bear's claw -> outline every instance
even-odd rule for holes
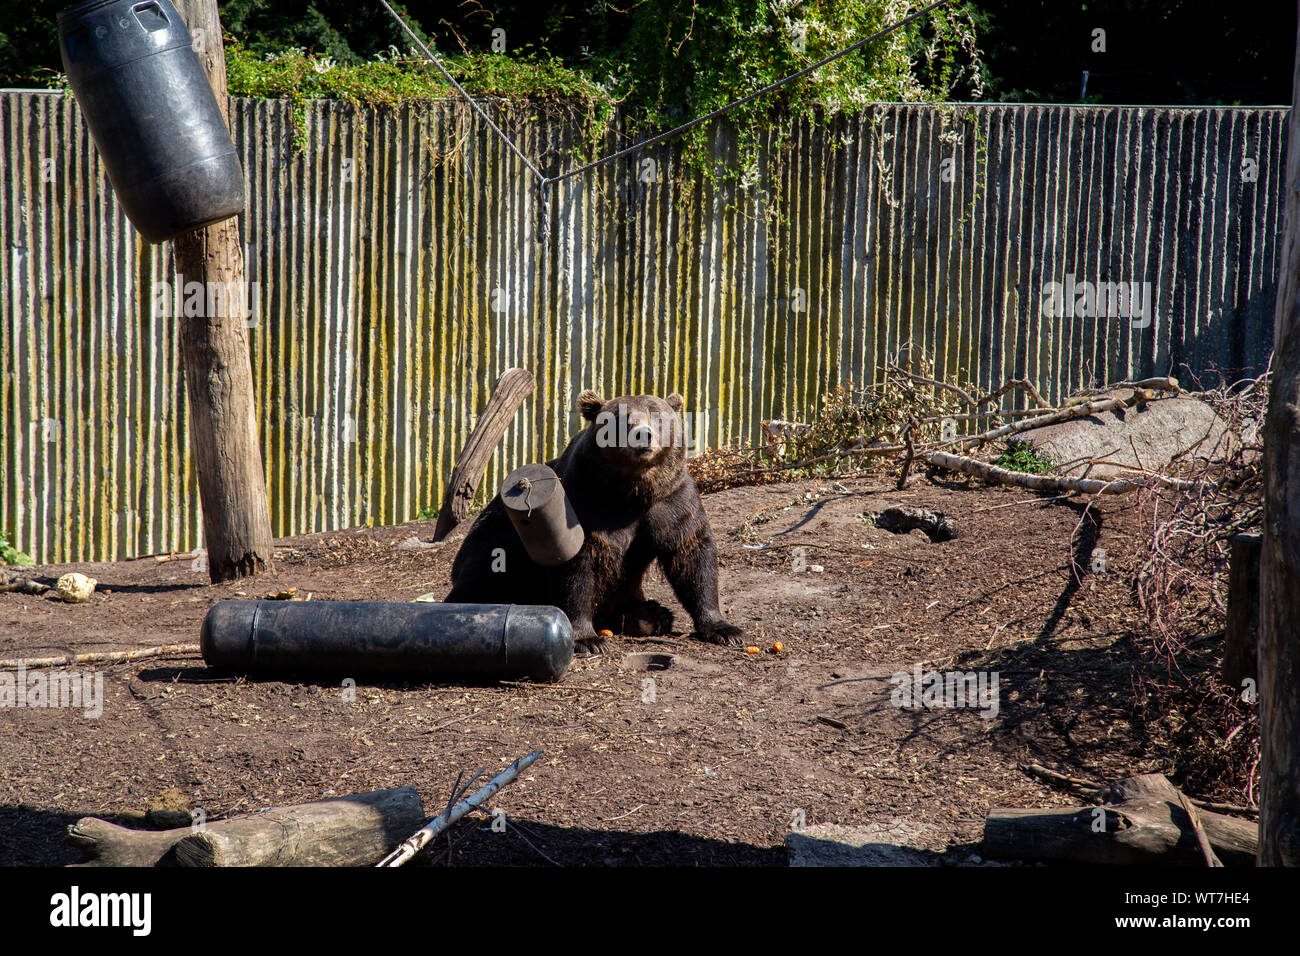
[[[608,648],[606,639],[596,635],[583,638],[575,638],[574,643],[574,656],[591,656],[605,653]]]
[[[703,628],[698,631],[698,636],[705,641],[723,646],[744,644],[745,640],[745,633],[743,629],[723,621],[717,624]]]

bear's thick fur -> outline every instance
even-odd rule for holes
[[[560,607],[570,619],[579,653],[599,653],[606,647],[597,630],[633,635],[670,633],[673,614],[660,603],[646,599],[641,585],[648,565],[657,560],[678,599],[692,617],[697,637],[718,644],[741,644],[744,631],[728,623],[719,611],[716,545],[695,484],[686,469],[680,396],[625,396],[606,402],[589,389],[579,396],[578,408],[588,423],[559,457],[547,463],[559,476],[585,532],[585,541],[577,557],[557,568],[546,569],[529,559],[499,497],[495,497],[473,524],[453,563],[449,603],[551,604]]]

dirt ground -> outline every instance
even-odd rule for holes
[[[333,681],[248,680],[210,671],[200,660],[159,660],[104,666],[104,712],[97,720],[69,710],[0,709],[0,865],[63,864],[79,858],[60,838],[77,817],[139,810],[165,788],[178,787],[212,819],[239,812],[394,786],[414,785],[432,814],[444,806],[458,774],[499,767],[536,747],[545,755],[493,801],[515,826],[495,834],[482,821],[462,826],[452,864],[569,865],[785,865],[784,838],[795,822],[890,826],[943,863],[969,863],[991,806],[1063,806],[1077,801],[1020,769],[1031,760],[1074,776],[1107,779],[1164,767],[1131,719],[1131,637],[1140,625],[1131,581],[1143,546],[1131,499],[1101,500],[1084,516],[1084,501],[1046,501],[1026,491],[920,479],[902,493],[883,480],[815,481],[732,489],[704,497],[720,550],[723,610],[765,653],[707,645],[689,636],[689,621],[656,570],[647,591],[676,611],[678,633],[670,638],[614,639],[606,655],[577,659],[560,684],[496,686],[362,685],[350,704]],[[291,587],[320,599],[407,601],[425,592],[445,593],[458,538],[433,549],[398,549],[394,543],[433,532],[429,522],[279,540],[275,571],[237,585],[211,586],[188,558],[36,568],[40,576],[80,569],[100,582],[86,606],[15,593],[0,594],[0,659],[197,641],[204,614],[218,599],[261,596]],[[891,705],[892,673],[925,669],[997,671],[1002,695],[996,718],[971,709],[901,709]],[[877,529],[860,516],[894,505],[940,509],[956,524],[957,537],[941,543]],[[1072,555],[1085,569],[1095,546],[1106,549],[1105,573],[1072,572]],[[675,655],[666,669],[646,671],[645,653]]]

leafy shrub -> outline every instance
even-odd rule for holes
[[[0,532],[0,564],[17,565],[29,565],[34,563],[33,559],[25,553],[19,551],[13,546],[5,533]]]
[[[1052,463],[1038,453],[1033,446],[1025,442],[1013,441],[1008,442],[1007,448],[1000,457],[994,460],[993,465],[1011,471],[1032,474],[1041,474],[1050,473],[1053,469]]]

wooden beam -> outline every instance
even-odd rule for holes
[[[1250,679],[1258,683],[1257,668],[1257,647],[1260,599],[1260,565],[1262,538],[1260,534],[1237,534],[1230,539],[1229,574],[1224,654],[1221,667],[1222,679],[1239,693],[1243,690],[1243,681]]]
[[[500,377],[489,400],[459,456],[447,486],[434,533],[434,542],[443,540],[465,517],[473,501],[490,458],[520,406],[533,390],[534,380],[531,372],[522,368],[511,368]]]
[[[233,218],[178,236],[173,243],[178,280],[184,289],[197,281],[202,289],[238,290],[233,303],[230,296],[207,297],[199,315],[178,316],[185,370],[190,432],[203,515],[204,539],[210,580],[214,583],[251,575],[272,567],[273,547],[264,469],[260,451],[244,303],[246,299],[245,271],[237,218]],[[189,28],[224,118],[229,126],[225,60],[216,0],[176,0],[175,6]]]
[[[1283,240],[1276,298],[1273,371],[1264,430],[1264,517],[1260,576],[1261,595],[1258,657],[1261,748],[1260,772],[1261,836],[1258,864],[1272,866],[1300,866],[1300,626],[1300,460],[1300,121],[1300,55],[1296,57],[1293,81],[1293,99],[1284,185],[1285,202]]]

